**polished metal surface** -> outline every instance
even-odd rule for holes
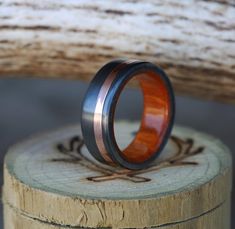
[[[95,158],[101,162],[105,162],[108,164],[115,164],[130,169],[142,169],[150,166],[155,159],[162,151],[169,137],[174,120],[175,102],[173,89],[169,79],[162,69],[154,64],[145,61],[141,61],[124,59],[118,59],[105,64],[95,75],[90,84],[83,101],[81,123],[82,131],[85,143],[89,151]],[[116,104],[120,95],[127,84],[131,79],[137,79],[143,94],[144,102],[143,115],[142,115],[140,127],[133,140],[124,150],[120,150],[114,134],[114,115],[116,108]],[[110,68],[111,64],[114,67]]]

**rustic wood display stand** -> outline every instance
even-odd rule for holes
[[[11,148],[5,157],[4,178],[4,209],[5,229],[35,229],[78,228],[82,227],[89,228],[143,228],[186,229],[190,228],[197,229],[230,229],[231,171],[231,157],[227,148],[219,141],[209,136],[187,128],[175,127],[171,138],[161,157],[149,168],[144,170],[132,171],[116,167],[112,167],[101,164],[93,159],[84,145],[81,135],[80,125],[66,128],[30,139]],[[119,122],[116,128],[117,135],[121,136],[120,143],[124,147],[133,138],[133,134],[137,127],[136,123]]]
[[[228,149],[217,140],[209,136],[186,128],[176,127],[162,155],[151,168],[139,171],[131,171],[105,166],[92,159],[83,143],[79,125],[69,127],[41,136],[33,138],[10,149],[5,159],[3,196],[5,229],[98,228],[151,228],[174,229],[230,229],[231,166],[231,159]],[[234,57],[235,43],[234,36],[235,6],[233,0],[223,1],[179,1],[175,0],[155,1],[99,1],[53,1],[2,0],[0,6],[0,77],[35,77],[89,80],[102,65],[114,58],[124,57],[150,61],[161,66],[170,77],[176,93],[231,103],[235,103],[235,74]],[[134,123],[119,123],[118,128],[121,144],[125,145],[129,142],[136,127]]]

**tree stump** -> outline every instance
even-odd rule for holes
[[[161,155],[150,168],[136,171],[132,171],[118,167],[112,167],[99,163],[93,159],[84,145],[79,124],[32,138],[11,148],[5,157],[3,198],[5,229],[29,229],[86,228],[143,228],[178,229],[230,229],[231,171],[231,158],[229,150],[217,139],[191,129],[180,127],[175,127],[170,140]],[[132,140],[138,124],[129,122],[120,122],[115,126],[116,135],[120,137],[119,142],[120,147],[124,147]]]

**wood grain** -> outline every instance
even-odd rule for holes
[[[175,224],[166,225],[158,227],[151,227],[154,229],[193,229],[230,229],[230,203],[231,202],[227,201],[219,207],[211,211],[206,214],[184,222],[174,223]],[[4,208],[4,217],[5,225],[5,229],[59,229],[72,228],[70,227],[60,225],[52,224],[35,219],[29,217],[23,213],[18,211],[5,203]],[[72,227],[75,228],[80,228],[78,227]]]
[[[206,135],[187,128],[175,127],[173,131],[175,138],[182,139],[177,142],[170,140],[161,156],[151,168],[134,172],[123,169],[107,166],[95,161],[87,151],[86,147],[69,140],[76,135],[81,135],[80,126],[72,126],[57,131],[33,138],[10,149],[5,159],[4,178],[4,203],[27,217],[35,220],[63,226],[96,228],[101,227],[126,228],[135,228],[158,227],[178,222],[183,224],[187,222],[208,214],[220,208],[231,197],[231,157],[227,148],[215,138]],[[133,137],[133,132],[138,127],[136,123],[121,122],[116,125],[116,132],[120,139],[120,147],[127,144]],[[219,225],[229,225],[230,207],[226,204],[227,214],[215,213]],[[206,228],[208,220],[213,225],[213,219],[196,220],[193,228]],[[78,147],[79,151],[75,151],[74,144]],[[10,217],[7,212],[6,220]],[[171,227],[175,228],[188,228],[186,227]],[[217,228],[230,228],[226,226]],[[179,156],[183,156],[179,161]]]
[[[109,60],[120,57],[127,57],[151,61],[163,67],[171,78],[175,89],[178,94],[189,95],[231,103],[235,103],[235,6],[234,1],[183,0],[179,2],[175,0],[157,1],[150,0],[144,1],[91,1],[63,1],[58,2],[51,0],[44,1],[10,0],[1,0],[0,5],[0,77],[34,77],[90,80],[98,69]]]

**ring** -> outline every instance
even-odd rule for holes
[[[121,59],[112,61],[103,66],[96,74],[89,86],[83,101],[82,112],[81,126],[85,144],[92,155],[100,162],[124,167],[128,169],[142,169],[148,167],[156,158],[160,153],[165,145],[170,135],[174,120],[175,109],[174,94],[171,84],[167,76],[161,68],[151,63],[142,61]],[[144,104],[144,108],[139,130],[136,134],[132,142],[121,152],[115,139],[114,130],[114,116],[116,104],[120,94],[125,86],[132,78],[137,79],[143,94]]]

